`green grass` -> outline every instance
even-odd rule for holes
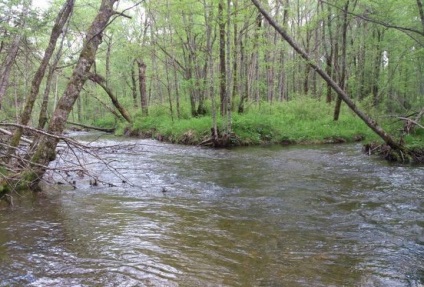
[[[288,102],[269,104],[264,102],[257,105],[249,105],[244,114],[233,113],[232,122],[232,130],[243,145],[256,145],[264,143],[317,143],[350,142],[363,138],[367,141],[375,141],[379,138],[357,117],[347,107],[343,106],[339,121],[333,121],[333,106],[317,100],[302,97]],[[146,117],[136,114],[131,129],[137,133],[155,138],[162,138],[173,143],[197,144],[209,137],[212,124],[211,115],[197,118],[188,117],[188,109],[184,113],[184,118],[171,120],[169,109],[159,106],[150,110],[150,115]],[[218,129],[224,130],[225,119],[218,118]],[[390,126],[383,126],[389,130],[395,128]]]
[[[168,141],[175,143],[196,144],[200,142],[210,134],[210,127],[212,126],[210,117],[206,117],[183,119],[173,121],[169,116],[163,115],[157,116],[151,115],[148,117],[142,117],[140,116],[135,118],[132,129],[135,131],[145,135],[149,135],[154,138],[164,138]]]

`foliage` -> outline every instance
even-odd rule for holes
[[[247,112],[242,114],[234,114],[233,119],[233,131],[240,140],[241,144],[282,143],[304,143],[349,142],[364,139],[371,141],[376,140],[376,137],[361,120],[346,109],[342,114],[340,120],[335,123],[332,119],[332,106],[318,100],[303,97],[291,101],[272,105],[265,103],[250,106]],[[136,116],[132,130],[157,138],[164,138],[174,142],[186,143],[188,133],[192,136],[190,143],[197,144],[210,136],[210,130],[212,126],[212,120],[210,115],[198,118],[183,119],[172,121],[169,115],[157,113],[148,117]],[[218,121],[218,127],[222,125],[222,120]]]
[[[227,1],[211,0],[192,1],[188,0],[175,1],[166,0],[159,3],[155,1],[125,1],[114,7],[130,17],[116,16],[108,26],[97,54],[94,72],[104,77],[121,104],[134,116],[132,129],[161,135],[177,142],[186,139],[187,132],[197,142],[210,135],[213,114],[217,114],[217,127],[224,131],[230,120],[219,115],[221,101],[220,97],[218,3],[224,3],[225,33],[229,38],[226,93],[233,95],[232,130],[246,143],[294,141],[325,141],[336,138],[351,140],[360,133],[370,139],[375,138],[357,118],[344,108],[338,122],[332,122],[334,105],[325,101],[335,101],[334,92],[326,99],[328,87],[264,20],[249,0],[230,1],[231,5],[227,7]],[[396,0],[349,1],[347,39],[346,88],[350,97],[360,104],[363,110],[382,121],[388,121],[387,115],[405,115],[424,106],[424,85],[422,81],[424,70],[423,28],[416,2],[405,5]],[[14,35],[21,32],[24,36],[11,74],[10,87],[2,101],[1,120],[16,121],[28,93],[32,78],[47,43],[52,21],[63,3],[57,0],[45,11],[30,9],[27,15],[18,12],[22,10],[21,4],[28,0],[0,1],[0,32],[4,36],[0,42],[0,64],[2,65]],[[328,69],[336,81],[341,81],[341,29],[345,0],[324,1],[300,0],[296,1],[269,1],[266,8],[279,23],[289,31],[317,63]],[[62,96],[81,48],[85,33],[100,4],[94,0],[82,0],[75,8],[68,31],[64,36],[64,46],[58,66],[54,73],[49,96],[48,113],[51,117],[58,99]],[[110,113],[113,107],[107,94],[95,84],[87,83],[73,109],[70,120],[100,127],[116,127],[119,134],[126,134],[126,125]],[[142,59],[147,65],[146,80],[149,103],[149,117],[144,118],[140,111],[140,96],[136,60]],[[37,122],[43,86],[32,115],[32,123]],[[421,144],[422,134],[404,137],[407,142]],[[399,128],[389,123],[388,128],[400,137]],[[239,107],[244,108],[245,114],[235,114]],[[19,23],[26,23],[19,29]]]

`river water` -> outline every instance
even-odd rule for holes
[[[88,159],[86,165],[100,175],[100,179],[116,185],[89,186],[88,178],[70,174],[76,181],[76,189],[60,185],[60,192],[51,192],[35,197],[14,197],[15,207],[0,209],[0,286],[369,286],[424,286],[424,167],[392,164],[362,155],[360,145],[336,145],[244,148],[215,150],[167,144],[146,140],[108,138],[97,140],[102,145],[127,145],[119,151],[108,149],[101,153],[125,179],[117,177],[102,165]]]

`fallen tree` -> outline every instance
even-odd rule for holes
[[[295,51],[298,54],[307,62],[316,73],[318,73],[346,104],[358,117],[362,119],[365,124],[371,129],[392,149],[403,154],[414,157],[414,155],[411,151],[407,149],[401,141],[397,140],[388,133],[381,127],[378,124],[375,120],[359,109],[345,91],[316,63],[314,61],[310,55],[305,51],[294,40],[282,27],[278,25],[268,13],[261,5],[258,0],[251,0],[254,5],[256,6],[259,11],[269,23],[281,36]]]

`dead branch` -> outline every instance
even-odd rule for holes
[[[12,136],[12,132],[9,131],[5,129],[0,128],[0,132],[1,132],[7,135]],[[29,139],[24,137],[21,137],[21,140],[27,143],[32,144],[32,140]]]
[[[59,184],[64,182],[75,188],[77,179],[81,179],[86,176],[98,184],[113,186],[117,185],[100,178],[101,171],[99,174],[88,168],[92,165],[100,165],[104,167],[123,183],[132,185],[128,179],[117,170],[113,165],[113,159],[109,160],[102,158],[99,151],[103,149],[111,149],[117,150],[123,147],[118,145],[112,146],[94,146],[85,144],[69,137],[51,134],[45,131],[34,128],[13,123],[0,123],[1,126],[19,127],[25,130],[28,130],[36,134],[50,137],[58,140],[65,144],[59,145],[56,154],[56,160],[47,166],[37,163],[31,161],[31,147],[37,145],[37,136],[32,145],[26,148],[18,147],[13,148],[17,151],[10,156],[12,160],[2,166],[5,172],[0,174],[0,180],[3,184],[7,184],[9,190],[14,191],[18,188],[22,180],[20,174],[21,170],[30,169],[43,168],[52,179],[60,177],[60,180],[55,180],[52,182]],[[42,181],[49,182],[49,177],[36,178],[37,182]],[[5,147],[5,151],[11,146],[5,143],[0,142],[0,146]],[[106,152],[110,154],[110,150]]]
[[[106,92],[110,99],[111,99],[112,103],[119,112],[124,119],[129,123],[133,122],[129,114],[126,110],[119,102],[116,96],[111,89],[107,86],[105,78],[98,74],[88,73],[88,78],[93,82],[97,84]]]
[[[424,129],[424,126],[420,124],[415,120],[409,119],[411,118],[403,117],[396,117],[399,119],[404,120],[408,123],[411,123]],[[411,133],[410,132],[413,127],[414,126],[409,126],[408,129],[407,133]]]
[[[105,128],[103,128],[91,126],[82,124],[69,121],[67,121],[68,124],[77,126],[88,129],[100,131],[108,133],[113,133],[115,130],[115,128],[109,128],[111,129]]]

